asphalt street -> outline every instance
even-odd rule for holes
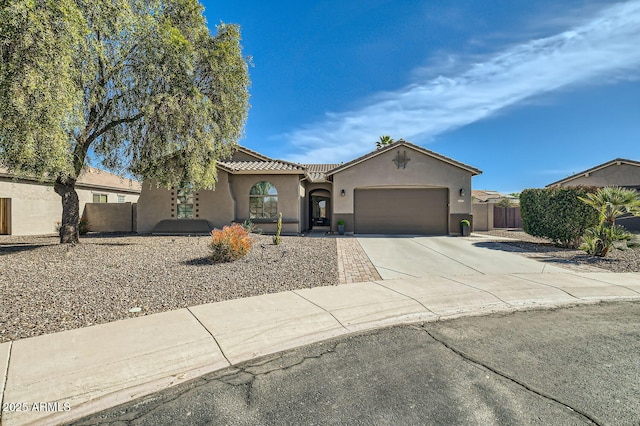
[[[487,425],[524,424],[565,425],[581,424],[640,425],[640,302],[613,302],[549,310],[526,311],[387,328],[327,341],[247,362],[88,417],[74,424],[189,425],[355,424],[432,425],[477,424]]]

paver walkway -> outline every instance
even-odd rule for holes
[[[351,238],[336,238],[338,257],[338,264],[339,284],[352,283],[381,280],[382,279],[361,246],[357,239]]]

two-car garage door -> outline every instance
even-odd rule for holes
[[[375,189],[356,189],[354,195],[354,232],[362,234],[426,234],[439,235],[448,234],[448,188],[377,188]]]

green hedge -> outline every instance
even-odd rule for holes
[[[597,187],[561,187],[563,188],[527,189],[522,192],[520,198],[520,209],[524,232],[534,236],[547,238],[564,247],[577,248],[581,238],[587,228],[597,225],[598,221],[598,212],[577,198],[583,197],[590,192],[596,192]]]

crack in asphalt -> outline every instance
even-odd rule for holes
[[[567,404],[556,398],[540,390],[534,388],[485,363],[478,359],[454,347],[442,339],[440,339],[435,336],[427,329],[425,324],[419,327],[413,326],[412,327],[424,332],[435,341],[439,343],[449,350],[462,358],[466,361],[486,369],[499,376],[541,397],[557,403],[583,417],[588,422],[600,426],[604,424],[593,416]]]
[[[190,393],[198,391],[212,382],[216,382],[233,387],[246,387],[245,404],[249,407],[252,401],[251,395],[255,380],[261,376],[265,376],[278,371],[285,371],[301,365],[310,360],[319,359],[330,353],[334,353],[343,342],[336,341],[334,342],[326,342],[327,347],[316,353],[294,357],[290,360],[285,359],[290,352],[285,352],[274,355],[268,355],[258,360],[247,361],[247,365],[225,367],[225,370],[231,370],[221,375],[222,371],[211,373],[212,377],[204,376],[193,380],[196,384],[181,390],[173,389],[172,395],[149,396],[125,409],[112,418],[98,419],[93,418],[88,422],[82,419],[77,420],[71,424],[93,425],[110,424],[128,425],[147,416],[163,406],[179,399]],[[271,365],[283,361],[292,361],[281,365]],[[99,412],[88,417],[100,416]],[[106,411],[117,410],[117,406]],[[262,371],[263,366],[268,369]],[[181,386],[188,386],[188,382]],[[138,407],[140,411],[133,411]]]

